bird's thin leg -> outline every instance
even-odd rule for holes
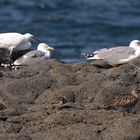
[[[10,58],[11,58],[14,47],[12,47],[14,46],[10,47],[10,55],[9,53]]]
[[[12,54],[14,47],[12,47],[14,46],[10,47],[10,55],[9,53],[10,61],[10,70],[11,70],[13,62],[12,59]]]

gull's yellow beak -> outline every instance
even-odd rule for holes
[[[52,51],[56,50],[52,47],[48,47],[47,50]]]

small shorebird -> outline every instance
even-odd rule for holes
[[[113,66],[118,66],[118,65],[126,63],[138,57],[139,55],[140,57],[140,41],[138,40],[134,40],[132,41],[131,41],[129,46],[121,46],[110,48],[109,49],[105,48],[98,50],[90,54],[82,53],[81,55],[88,59],[92,59],[96,60],[97,59],[101,59],[105,61],[109,64]]]
[[[55,109],[55,108],[59,110],[59,109],[63,108],[63,106],[66,102],[67,104],[67,99],[62,96],[58,96],[54,97],[48,101],[49,105],[52,105],[52,108]]]
[[[7,106],[3,103],[3,99],[0,95],[0,111],[7,109]]]
[[[131,94],[125,94],[117,97],[110,102],[104,105],[103,108],[108,110],[113,109],[117,109],[124,112],[125,111],[129,113],[131,110],[136,104],[139,100],[139,97],[140,91],[135,89],[135,87],[131,92]]]

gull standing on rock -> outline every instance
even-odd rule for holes
[[[4,48],[9,50],[10,52],[10,57],[11,57],[13,50],[26,50],[30,48],[31,46],[31,40],[37,40],[39,42],[41,41],[39,40],[32,35],[33,34],[28,33],[24,34],[16,33],[1,33],[0,36],[0,48]]]
[[[35,58],[41,58],[46,59],[51,57],[51,52],[52,50],[53,52],[54,48],[49,46],[45,43],[40,43],[37,48],[37,50],[34,50],[27,53],[21,57],[16,60],[13,64],[14,64],[14,66],[26,65],[34,63]]]
[[[129,46],[120,46],[112,48],[106,49],[108,48],[104,48],[96,51],[90,54],[88,54],[82,53],[82,55],[88,59],[100,59],[105,60],[109,64],[114,66],[117,65],[126,63],[138,57],[139,55],[140,57],[140,41],[138,40],[134,40],[132,41],[131,41]]]

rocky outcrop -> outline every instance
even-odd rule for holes
[[[97,61],[86,63],[81,62],[72,64],[62,63],[56,60],[48,60],[39,62],[35,65],[20,68],[22,69],[10,71],[8,68],[1,68],[0,77],[0,90],[1,104],[7,107],[0,110],[0,139],[4,139],[9,140],[13,139],[20,140],[39,140],[37,139],[46,140],[76,140],[80,139],[89,140],[136,140],[140,139],[140,102],[132,109],[132,113],[127,113],[123,117],[123,112],[116,110],[110,110],[100,109],[99,106],[101,106],[108,102],[117,96],[130,93],[134,86],[140,89],[140,57],[126,64],[115,67],[111,67],[102,61]],[[57,96],[61,96],[67,99],[66,107],[59,109],[51,107],[50,100]]]

